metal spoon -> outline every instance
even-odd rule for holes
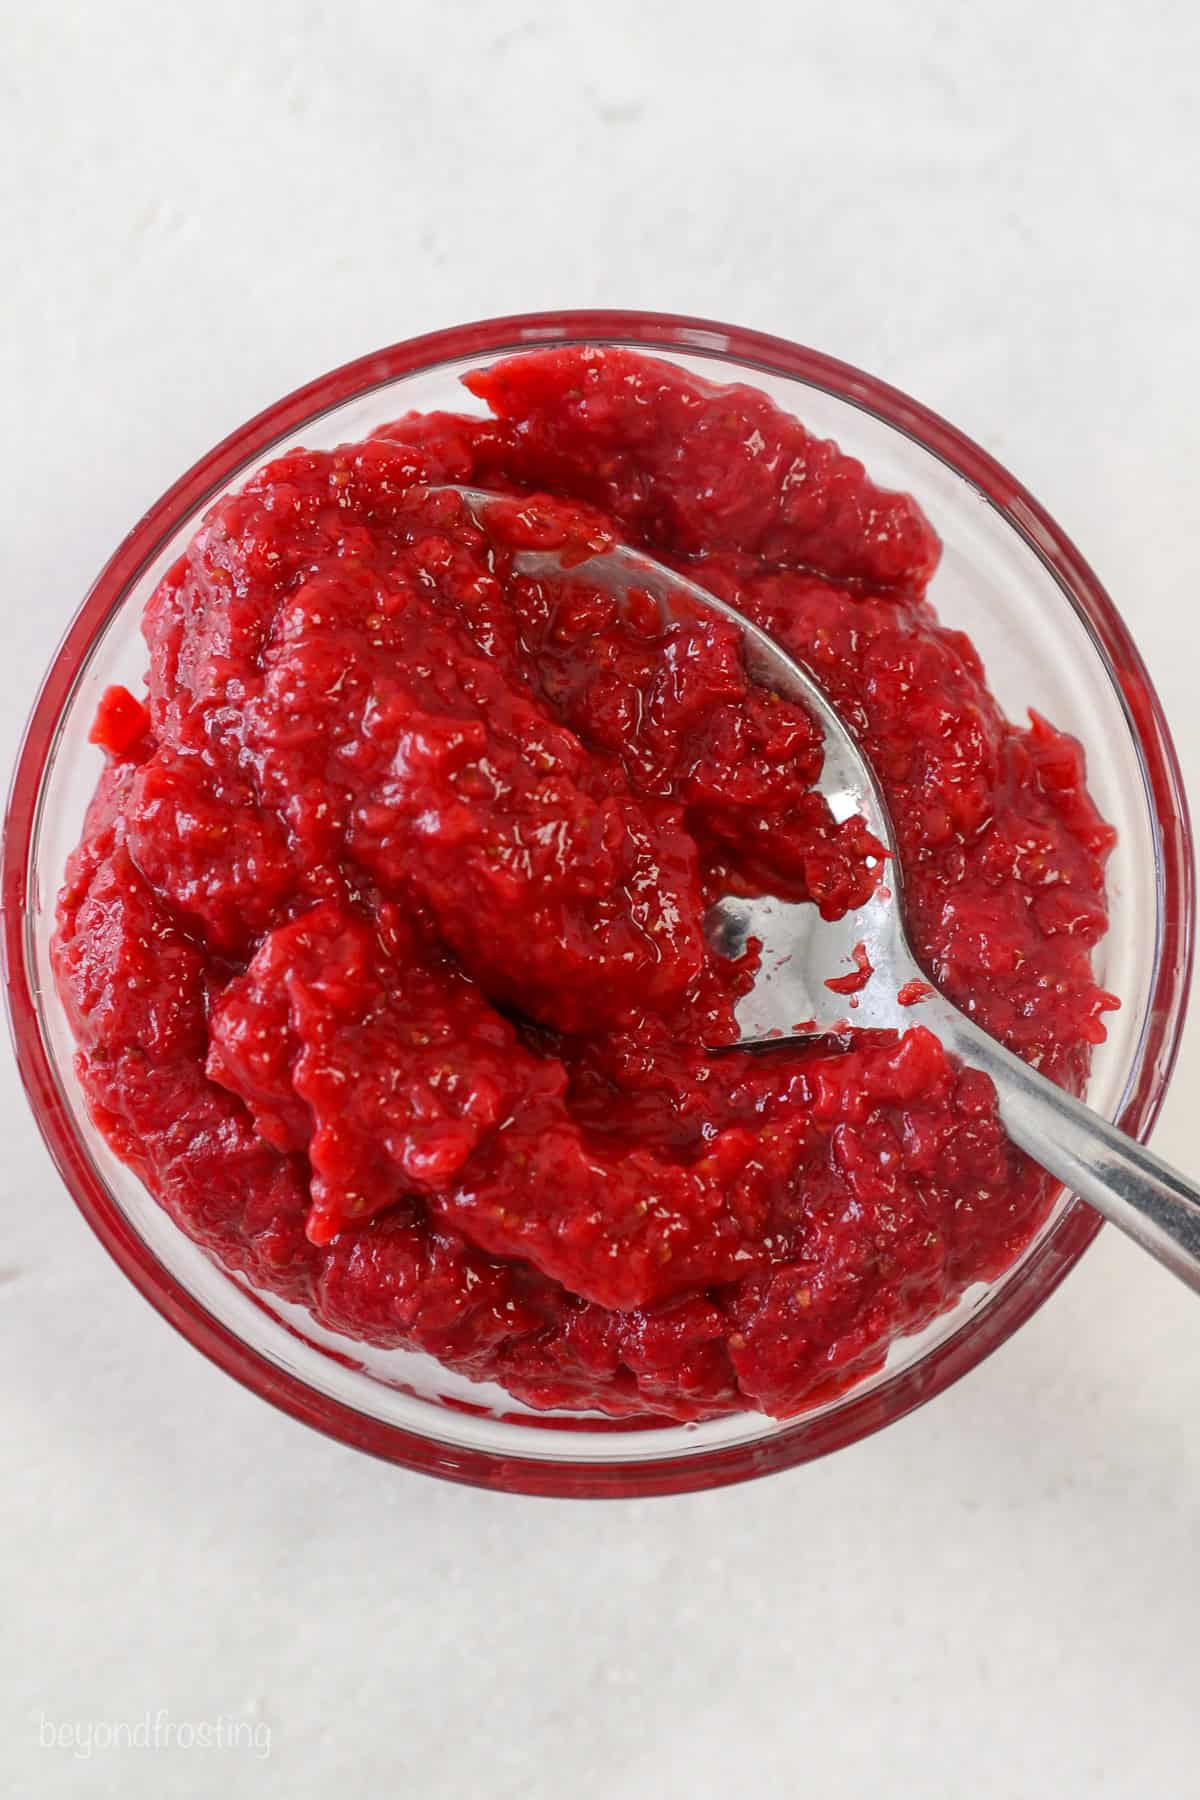
[[[536,577],[580,576],[624,603],[633,591],[655,600],[665,626],[707,612],[733,624],[741,634],[746,671],[761,685],[806,708],[823,729],[824,759],[820,788],[836,821],[858,814],[889,853],[885,876],[867,902],[833,923],[822,919],[816,907],[769,898],[723,898],[710,910],[709,940],[722,955],[739,956],[752,938],[762,945],[755,986],[735,1008],[741,1046],[758,1046],[847,1028],[903,1031],[918,1022],[935,1034],[954,1057],[985,1072],[995,1085],[1001,1121],[1013,1142],[1200,1293],[1200,1188],[1004,1047],[931,985],[915,958],[905,932],[900,868],[888,809],[872,770],[843,722],[815,680],[761,628],[693,582],[632,547],[618,546],[565,569],[556,552],[521,551],[513,558],[516,571]],[[482,527],[490,506],[505,497],[466,487],[454,487]],[[855,1009],[826,982],[870,967],[871,975],[854,995]]]

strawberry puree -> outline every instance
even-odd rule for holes
[[[930,976],[1024,1057],[1077,1090],[1112,1000],[1093,983],[1090,952],[1106,927],[1103,863],[1113,837],[1087,796],[1082,750],[1045,721],[1006,722],[967,638],[940,625],[925,596],[939,543],[912,499],[875,488],[856,464],[748,388],[711,386],[673,366],[617,350],[561,349],[518,356],[467,379],[491,416],[413,415],[337,451],[290,451],[216,506],[146,608],[147,695],[109,690],[93,732],[108,757],[60,898],[54,957],[90,1108],[109,1140],[181,1226],[226,1265],[355,1339],[422,1350],[531,1404],[690,1419],[751,1407],[786,1416],[831,1396],[881,1363],[889,1344],[1010,1263],[1046,1213],[1050,1182],[1006,1142],[986,1078],[952,1064],[919,1019],[903,1037],[858,1032],[758,1055],[734,1050],[733,1005],[754,974],[709,952],[703,914],[720,893],[778,892],[838,917],[862,902],[879,877],[877,848],[857,819],[835,824],[819,794],[821,739],[806,714],[748,681],[732,629],[702,620],[663,631],[651,609],[625,617],[581,575],[534,580],[512,569],[522,547],[561,548],[574,564],[618,538],[648,548],[744,610],[811,668],[862,740],[894,810],[913,940]],[[426,488],[467,481],[513,497],[480,527],[458,498]]]

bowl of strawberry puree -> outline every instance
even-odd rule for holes
[[[402,1466],[515,1492],[612,1497],[705,1488],[781,1469],[849,1444],[934,1396],[1004,1340],[1050,1294],[1097,1233],[1100,1220],[1007,1143],[986,1078],[953,1062],[918,1019],[899,1037],[846,1030],[758,1053],[737,1050],[733,1009],[754,973],[709,948],[703,917],[721,893],[777,893],[841,917],[880,879],[866,829],[832,817],[819,792],[821,738],[803,710],[755,686],[723,621],[664,626],[586,583],[515,572],[520,550],[549,547],[574,565],[616,541],[643,547],[742,610],[813,672],[869,754],[894,816],[910,933],[925,973],[1011,1047],[1136,1136],[1150,1131],[1172,1068],[1188,986],[1193,908],[1189,827],[1167,725],[1125,623],[1064,532],[983,449],[876,378],[791,343],[712,322],[638,313],[562,313],[491,320],[408,341],[333,371],[246,424],[175,484],[116,550],[71,625],[34,708],[15,775],[4,848],[5,956],[17,1055],[40,1128],[75,1202],[124,1272],[174,1327],[238,1380],[308,1424]],[[481,527],[452,484],[506,495]]]

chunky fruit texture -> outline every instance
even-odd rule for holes
[[[939,546],[920,510],[749,388],[711,386],[673,366],[616,350],[565,349],[521,355],[467,379],[492,416],[409,415],[357,445],[286,454],[216,506],[147,606],[148,695],[106,694],[93,733],[109,756],[60,897],[55,957],[90,1107],[109,1140],[185,1230],[240,1274],[357,1340],[420,1349],[533,1405],[691,1420],[749,1407],[786,1417],[837,1393],[880,1364],[890,1344],[1008,1265],[1046,1213],[1049,1182],[1005,1140],[987,1080],[951,1063],[915,1013],[905,1036],[859,1033],[757,1055],[733,1050],[733,1005],[754,974],[708,950],[703,914],[721,892],[780,892],[840,917],[881,879],[877,847],[857,819],[836,825],[819,793],[821,739],[808,716],[747,680],[735,632],[699,619],[664,632],[651,606],[622,614],[585,574],[534,580],[512,566],[522,548],[559,548],[574,565],[620,538],[684,569],[760,623],[813,669],[872,757],[897,822],[913,936],[930,977],[1054,1080],[1078,1089],[1110,999],[1093,982],[1090,953],[1106,925],[1102,866],[1113,837],[1087,797],[1081,748],[1036,716],[1025,730],[1001,717],[969,640],[941,626],[924,596]],[[513,497],[481,527],[446,482],[471,482]]]

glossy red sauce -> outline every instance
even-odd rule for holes
[[[1086,794],[1081,748],[1037,717],[1024,729],[1001,717],[969,640],[939,624],[924,596],[939,544],[913,500],[873,488],[860,467],[748,388],[720,387],[628,352],[568,349],[515,357],[468,379],[493,416],[410,415],[361,444],[286,454],[216,506],[147,607],[148,695],[106,694],[93,735],[109,755],[60,899],[55,959],[87,1096],[100,1128],[176,1220],[226,1265],[355,1339],[419,1349],[534,1404],[694,1419],[750,1406],[785,1416],[836,1393],[882,1362],[889,1344],[1010,1263],[1046,1212],[1049,1182],[1006,1142],[986,1078],[952,1065],[919,1019],[902,1039],[863,1033],[759,1054],[706,1051],[735,1037],[731,1008],[753,972],[711,954],[701,926],[708,902],[727,891],[787,893],[837,916],[861,902],[879,876],[874,846],[857,820],[836,826],[817,792],[821,740],[806,715],[748,682],[733,632],[707,623],[663,633],[651,609],[627,619],[584,581],[515,576],[515,550],[564,546],[574,561],[620,537],[677,564],[761,623],[811,667],[866,746],[894,809],[913,939],[931,976],[1015,1049],[1066,1086],[1080,1086],[1110,998],[1094,985],[1089,954],[1106,925],[1102,866],[1113,837]],[[437,481],[472,482],[516,497],[482,531],[457,498],[423,491]]]

